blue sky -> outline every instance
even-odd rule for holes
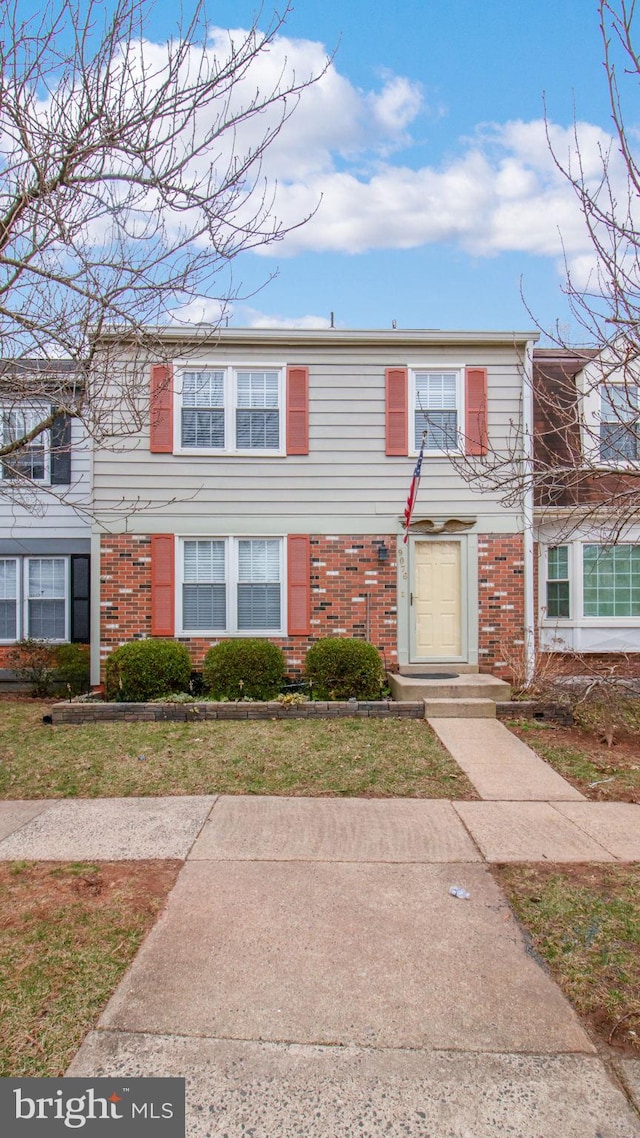
[[[564,158],[572,148],[574,111],[581,124],[581,149],[589,170],[597,175],[599,146],[606,145],[610,124],[596,0],[386,0],[297,0],[282,31],[279,59],[300,74],[320,63],[325,52],[335,52],[329,74],[304,97],[268,160],[266,173],[279,185],[279,215],[291,222],[318,206],[312,222],[261,254],[244,254],[234,266],[235,283],[250,297],[235,304],[230,318],[234,324],[323,324],[333,311],[338,326],[357,328],[410,327],[522,329],[533,325],[520,293],[543,328],[561,320],[565,334],[578,338],[561,291],[563,248],[578,281],[586,279],[593,262],[573,195],[553,164],[544,138],[544,99],[557,153]],[[249,27],[258,6],[246,0],[211,0],[208,17],[219,29]],[[157,42],[175,31],[176,0],[156,0],[151,28]]]
[[[462,156],[486,124],[540,121],[545,101],[550,121],[568,129],[576,118],[609,130],[609,114],[595,0],[419,0],[373,3],[362,0],[298,0],[284,30],[291,37],[321,42],[334,56],[336,70],[362,92],[379,90],[386,76],[400,76],[421,87],[422,108],[407,128],[407,141],[387,157],[391,166],[441,169]],[[531,321],[520,295],[521,286],[533,314],[545,328],[559,319],[566,325],[571,322],[560,286],[563,275],[559,248],[552,254],[507,247],[473,250],[453,234],[420,242],[409,248],[371,248],[361,252],[302,250],[294,256],[281,256],[277,246],[267,263],[279,276],[250,302],[257,311],[276,318],[335,315],[338,323],[347,327],[386,327],[394,318],[401,327],[486,328],[530,327]],[[211,17],[222,26],[238,25],[250,19],[256,6],[237,0],[212,6]],[[267,259],[253,256],[241,266],[244,281],[254,285]],[[557,217],[548,216],[551,245],[557,232]],[[528,212],[523,210],[522,226],[528,225]],[[234,322],[244,314],[238,308]]]

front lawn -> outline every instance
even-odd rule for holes
[[[266,721],[210,721],[202,723],[112,723],[54,727],[42,725],[42,715],[50,709],[48,703],[0,701],[0,799],[224,794],[321,795],[382,797],[477,798],[472,786],[425,721],[405,719],[369,719]]]
[[[594,1033],[608,1045],[640,1058],[640,865],[517,865],[497,867],[494,872],[531,939],[533,949],[547,962],[555,979]]]
[[[99,1015],[152,924],[176,878],[181,863],[166,861],[115,862],[97,865],[58,863],[0,863],[0,1077],[53,1077],[62,1075],[82,1040]]]
[[[623,801],[640,803],[640,744],[638,736],[620,735],[610,748],[592,731],[577,727],[565,727],[528,720],[518,720],[505,723],[559,773],[590,799],[604,801]]]

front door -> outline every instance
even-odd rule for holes
[[[411,604],[413,641],[412,658],[418,661],[460,659],[463,651],[462,622],[462,602],[461,541],[415,540],[413,547],[413,588]]]

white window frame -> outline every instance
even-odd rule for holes
[[[178,636],[193,639],[209,638],[217,640],[247,637],[261,637],[268,639],[275,637],[286,637],[288,624],[287,615],[286,542],[286,534],[250,534],[230,535],[188,534],[180,537],[176,544],[176,568],[175,625]],[[280,612],[282,625],[277,629],[237,629],[237,601],[239,541],[278,541],[280,545],[279,558],[281,596]],[[183,617],[184,545],[186,541],[223,541],[225,545],[226,629],[184,629]]]
[[[4,459],[0,459],[0,481],[8,486],[20,483],[23,479],[37,486],[47,486],[51,484],[51,449],[50,428],[40,434],[33,442],[42,439],[44,452],[44,476],[40,478],[32,478],[27,475],[17,475],[13,478],[5,476],[2,469]],[[26,405],[15,404],[5,405],[0,406],[0,444],[4,439],[4,432],[2,418],[9,413],[20,413],[24,415],[26,430],[30,430],[35,423],[49,416],[51,412],[50,406]],[[11,455],[7,455],[6,460],[10,463]]]
[[[244,361],[240,362],[224,362],[208,359],[179,361],[175,364],[174,419],[174,454],[179,455],[261,457],[282,457],[286,455],[286,364],[281,362]],[[249,371],[256,372],[268,371],[278,373],[279,444],[279,448],[239,448],[235,446],[236,430],[237,390],[236,373]],[[225,444],[223,448],[183,447],[182,442],[182,400],[184,372],[209,370],[224,372],[223,384]]]
[[[606,545],[596,536],[569,540],[546,541],[541,545],[539,560],[539,615],[540,625],[546,628],[612,628],[619,629],[640,627],[640,616],[618,616],[612,615],[597,617],[583,615],[584,605],[584,595],[583,546],[588,545]],[[570,618],[548,617],[546,610],[546,586],[548,570],[548,551],[551,546],[566,545],[568,549],[568,563],[570,606]],[[640,546],[640,537],[621,541],[620,545]]]
[[[430,373],[435,374],[451,373],[456,374],[457,447],[445,449],[425,447],[424,453],[425,457],[436,457],[464,453],[465,426],[465,365],[460,363],[436,363],[430,362],[424,365],[413,364],[408,367],[409,375],[409,456],[415,456],[419,453],[421,440],[415,440],[415,413],[419,409],[417,405],[417,387],[416,378],[418,374]]]
[[[600,458],[600,431],[603,388],[607,386],[625,386],[625,381],[615,370],[601,377],[593,370],[595,365],[587,365],[579,382],[582,412],[582,450],[585,461],[602,470],[614,470],[637,469],[640,464],[640,458],[636,460],[629,459],[605,460]],[[638,388],[640,402],[640,376],[629,383]],[[640,425],[640,408],[637,421]]]
[[[32,561],[53,560],[64,562],[65,638],[46,639],[46,643],[57,644],[69,643],[71,630],[71,599],[70,556],[54,554],[50,555],[43,555],[1,556],[0,560],[16,562],[16,639],[1,639],[0,644],[4,645],[17,643],[29,636],[29,601],[35,598],[29,598],[28,578],[29,565]]]

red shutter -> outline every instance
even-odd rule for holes
[[[287,434],[286,451],[287,455],[305,455],[309,453],[308,400],[309,372],[307,367],[288,367],[287,372],[286,436]]]
[[[174,635],[175,591],[175,560],[174,551],[175,545],[174,534],[157,534],[151,536],[151,635],[156,636],[165,636],[170,637]]]
[[[288,567],[288,635],[308,635],[311,630],[311,596],[310,573],[311,568],[310,549],[310,537],[306,535],[289,535],[287,541]]]
[[[468,367],[465,372],[466,403],[465,454],[481,456],[486,454],[488,449],[487,406],[487,368]]]
[[[172,453],[173,449],[173,368],[169,365],[158,364],[152,366],[150,384],[150,452],[155,453]]]
[[[408,373],[406,368],[388,368],[385,373],[386,393],[385,405],[386,415],[386,454],[390,456],[408,456]]]

